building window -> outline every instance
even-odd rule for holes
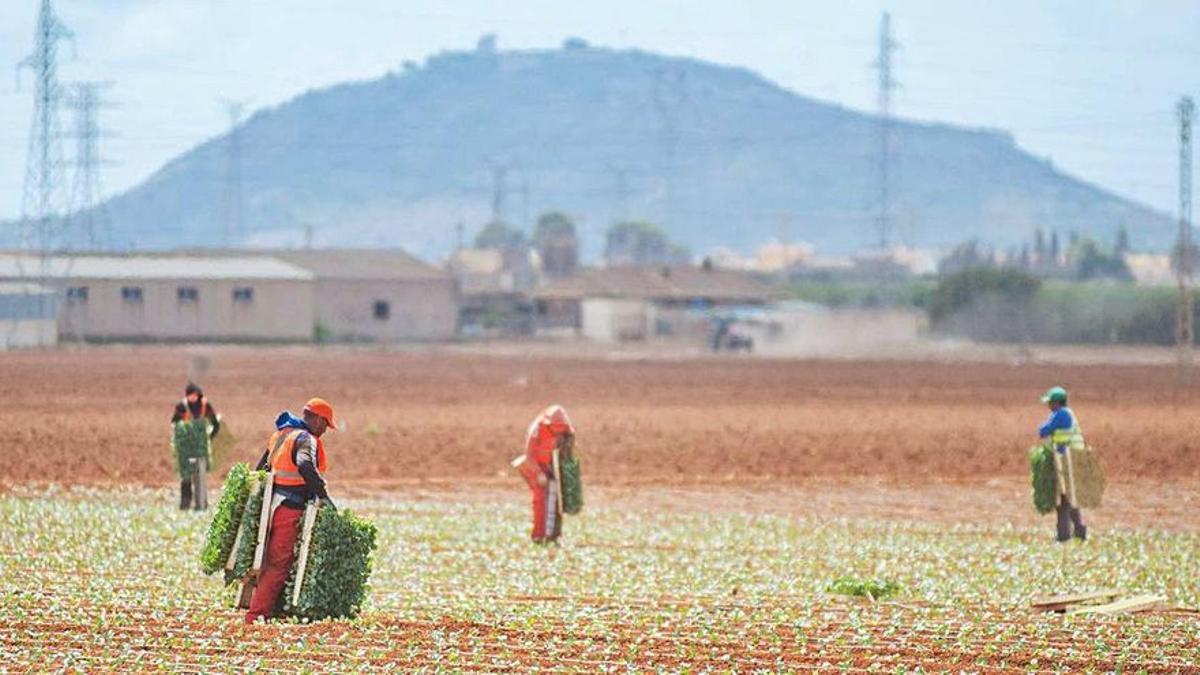
[[[66,291],[66,297],[69,302],[86,302],[88,299],[88,286],[76,286],[74,287],[68,287]]]
[[[143,300],[143,289],[139,287],[126,286],[121,288],[121,296],[123,301],[131,303],[141,303]]]
[[[232,293],[232,298],[235,303],[249,303],[253,301],[253,288],[249,287],[243,287],[241,288],[235,288]]]
[[[198,302],[198,290],[196,287],[182,286],[177,288],[177,298],[180,303],[193,303]]]
[[[390,303],[383,301],[375,301],[373,307],[373,314],[375,319],[385,321],[390,318]]]

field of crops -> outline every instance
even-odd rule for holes
[[[549,670],[926,671],[1193,672],[1200,661],[1200,614],[1176,610],[1110,617],[1030,614],[1030,597],[1108,587],[1164,595],[1172,608],[1200,606],[1199,386],[1178,386],[1165,366],[683,359],[651,360],[337,348],[115,347],[3,354],[0,360],[0,416],[6,430],[0,484],[0,671],[244,670]],[[328,436],[332,496],[378,525],[378,549],[365,613],[356,621],[244,627],[219,582],[198,572],[206,515],[176,511],[168,416],[191,370],[240,440],[218,470],[237,460],[256,462],[276,412],[318,394],[330,399],[351,428]],[[1044,413],[1036,397],[1054,382],[1068,386],[1089,441],[1101,449],[1109,481],[1104,508],[1087,513],[1092,537],[1086,544],[1054,545],[1052,517],[1036,517],[1030,498],[1026,450]],[[578,428],[588,504],[555,549],[528,544],[528,495],[508,465],[533,414],[551,401],[565,404]],[[837,589],[899,587],[896,595],[876,601],[834,594]]]
[[[205,517],[169,508],[173,496],[160,489],[15,489],[0,498],[0,652],[4,670],[256,669],[265,672],[382,667],[435,670],[622,670],[643,668],[769,670],[826,669],[879,671],[965,669],[973,672],[1113,670],[1179,672],[1200,663],[1200,621],[1193,615],[1165,612],[1109,618],[1030,615],[1024,606],[1033,594],[1110,586],[1164,593],[1172,604],[1200,605],[1200,534],[1117,530],[1084,545],[1049,546],[1046,530],[1000,525],[948,527],[938,524],[705,510],[644,510],[628,503],[603,505],[569,521],[562,547],[542,549],[525,542],[526,512],[517,501],[353,498],[344,504],[375,519],[381,533],[371,594],[365,615],[358,621],[243,627],[217,582],[197,571]],[[895,598],[876,602],[828,594],[829,582],[843,575],[890,579],[901,586]]]

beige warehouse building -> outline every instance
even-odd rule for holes
[[[35,281],[58,292],[63,302],[57,323],[62,337],[95,340],[307,341],[312,338],[314,322],[313,273],[279,259],[253,256],[201,258],[176,256],[56,256],[46,258],[9,254],[0,256],[0,281]]]
[[[273,250],[265,253],[310,272],[314,279],[315,317],[323,338],[332,340],[384,342],[449,340],[455,337],[458,329],[459,299],[458,284],[450,273],[427,264],[401,250],[391,249],[332,249],[328,250]]]

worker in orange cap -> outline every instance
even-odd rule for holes
[[[332,506],[323,475],[327,469],[326,451],[321,437],[329,429],[337,429],[339,425],[331,405],[323,399],[313,398],[304,406],[302,419],[287,411],[282,411],[276,420],[276,428],[258,465],[258,470],[270,470],[273,475],[269,530],[262,566],[245,619],[246,623],[269,618],[276,613],[278,602],[294,562],[298,528],[307,502],[318,499]]]
[[[559,405],[551,405],[540,413],[530,425],[527,432],[525,458],[518,468],[526,479],[532,494],[533,518],[532,541],[540,544],[554,542],[562,533],[562,498],[557,469],[554,465],[554,451],[573,442],[575,431],[564,408]]]

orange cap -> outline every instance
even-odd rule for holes
[[[330,427],[336,430],[339,426],[332,407],[328,402],[321,398],[313,398],[304,405],[304,412],[310,412],[323,418],[328,422]]]

